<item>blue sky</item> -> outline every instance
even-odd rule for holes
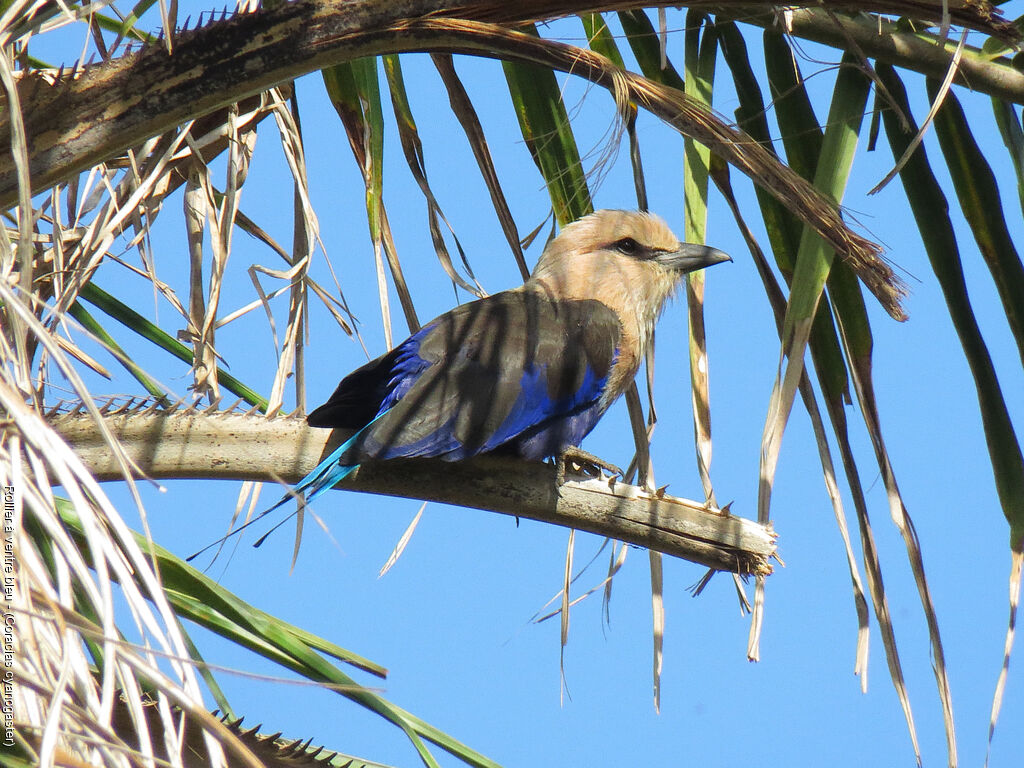
[[[705,569],[679,560],[665,560],[666,636],[661,715],[653,712],[651,686],[651,611],[647,552],[633,548],[614,583],[610,626],[603,626],[598,596],[574,608],[564,670],[571,699],[560,702],[558,622],[530,623],[561,585],[568,530],[510,517],[431,504],[399,564],[382,579],[376,574],[420,503],[336,491],[315,504],[337,544],[309,523],[295,570],[290,572],[292,537],[285,527],[257,551],[244,544],[209,571],[251,603],[389,667],[385,696],[504,765],[694,764],[703,766],[912,764],[913,755],[873,615],[869,691],[863,696],[853,672],[856,626],[850,580],[806,414],[798,404],[787,432],[776,481],[772,515],[785,565],[769,579],[761,663],[745,660],[749,619],[741,616],[730,577],[718,575],[697,599],[686,591]],[[883,134],[875,153],[860,147],[844,204],[909,279],[908,321],[898,325],[868,300],[875,337],[875,380],[888,447],[907,506],[917,526],[943,634],[963,764],[981,763],[1007,619],[1008,530],[996,499],[972,381],[897,181],[870,199],[866,194],[894,163]],[[755,517],[760,437],[779,357],[774,323],[746,248],[723,201],[712,192],[707,242],[732,254],[735,261],[708,272],[706,305],[715,452],[711,472],[718,498],[740,516]],[[318,74],[297,83],[313,197],[324,243],[371,354],[385,352],[360,177]],[[518,285],[519,277],[472,158],[428,57],[419,54],[402,60],[431,183],[483,286],[491,293]],[[222,673],[218,680],[247,722],[386,763],[414,766],[418,758],[401,733],[332,693]],[[944,763],[945,743],[924,618],[900,536],[891,522],[869,442],[852,407],[850,416],[925,765]],[[657,481],[676,495],[696,498],[702,493],[693,455],[683,302],[673,304],[658,327],[656,395],[660,417],[653,449]],[[498,63],[459,57],[456,62],[480,116],[520,233],[533,230],[550,205],[518,131]],[[394,129],[386,135],[385,195],[399,250],[421,322],[449,309],[458,300],[432,253],[423,200],[405,165]],[[221,534],[234,506],[238,483],[180,481],[142,490],[155,540],[183,557]],[[992,283],[945,178],[971,295],[1017,429],[1024,428],[1024,376]],[[290,242],[291,185],[271,121],[264,122],[241,209],[284,244]],[[682,232],[681,138],[644,116],[639,128],[652,208]],[[314,305],[308,347],[308,403],[322,403],[343,375],[366,360],[361,348]],[[218,332],[217,345],[238,378],[269,391],[275,357],[266,319],[255,314]],[[992,119],[988,97],[957,90],[997,175],[1014,239],[1024,235],[1013,173]],[[602,148],[614,113],[607,93],[566,78],[565,97],[581,149]],[[159,276],[186,295],[187,259],[178,195],[167,203],[152,239]],[[230,261],[226,310],[253,300],[248,265],[281,266],[266,248],[239,232]],[[1019,676],[1012,669],[991,765],[1015,766],[1024,702]],[[632,445],[623,403],[619,403],[583,445],[615,463],[628,463]],[[636,207],[625,148],[594,194],[597,207]],[[208,661],[259,674],[285,675],[280,669],[197,631],[196,636]],[[805,46],[816,61],[804,61],[820,120],[825,116],[837,52]],[[151,371],[182,394],[189,383],[184,369],[125,337],[122,342]],[[150,289],[113,265],[98,272],[97,283],[126,301]],[[730,117],[736,103],[721,60],[714,105]],[[143,300],[141,308],[173,332],[182,325],[167,305]],[[596,536],[578,535],[576,564],[586,563],[603,542]],[[918,122],[926,111],[922,77],[907,76]],[[577,583],[580,592],[602,579],[608,549]],[[750,183],[733,173],[752,226],[757,218]],[[568,19],[549,31],[579,44],[582,27]],[[132,381],[97,384],[97,391],[137,391]],[[671,34],[669,56],[682,61],[682,33]],[[942,179],[938,145],[930,135],[924,143]],[[744,28],[755,62],[760,30]],[[129,509],[124,489],[108,483],[110,496]],[[331,284],[320,253],[314,275]],[[856,537],[852,503],[844,496],[851,532]],[[403,319],[394,312],[395,338],[404,336]],[[539,254],[539,241],[526,254],[531,267]],[[683,16],[671,13],[670,28],[679,29]]]

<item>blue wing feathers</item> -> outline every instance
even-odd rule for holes
[[[521,436],[535,437],[540,434],[559,433],[563,422],[573,423],[576,416],[583,413],[595,413],[590,428],[600,415],[595,409],[607,383],[607,375],[599,377],[588,365],[579,389],[565,396],[552,399],[547,366],[535,366],[523,373],[520,383],[520,394],[504,422],[485,445],[483,451],[491,451]],[[519,441],[519,453],[525,458],[540,459],[558,452],[564,445],[554,446],[542,453],[536,452],[542,447],[547,447],[547,440],[541,439],[526,443]],[[591,430],[587,428],[572,444],[579,441]],[[569,430],[570,435],[580,430]]]
[[[306,416],[309,426],[338,428],[361,429],[403,397],[421,372],[429,367],[429,363],[418,356],[420,339],[429,332],[432,326],[426,326],[390,352],[352,372],[343,379],[329,400]]]
[[[309,425],[358,430],[293,489],[313,499],[351,473],[362,461],[433,456],[454,461],[497,450],[509,450],[527,459],[541,459],[578,444],[594,426],[608,404],[604,395],[616,357],[622,327],[613,311],[598,301],[556,302],[537,292],[513,291],[463,305],[436,319],[390,352],[345,376],[328,402],[308,415]]]

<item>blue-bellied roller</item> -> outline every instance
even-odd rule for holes
[[[353,430],[354,434],[294,487],[294,493],[305,493],[307,503],[344,478],[364,462],[430,456],[453,462],[489,452],[506,452],[531,460],[562,456],[576,448],[635,377],[659,314],[685,273],[729,260],[726,254],[709,246],[681,243],[661,218],[645,212],[602,209],[568,225],[547,245],[531,277],[520,287],[456,307],[431,322],[383,356],[346,375],[328,401],[307,415],[309,426]]]

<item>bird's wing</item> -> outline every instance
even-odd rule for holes
[[[348,459],[354,464],[369,459],[430,456],[456,460],[494,449],[525,433],[531,433],[595,407],[608,381],[622,328],[614,312],[598,301],[554,301],[537,291],[521,290],[506,292],[458,307],[430,324],[390,354],[346,377],[329,402],[316,411],[366,415],[375,402],[383,415],[362,431]],[[365,396],[369,404],[358,403]]]
[[[431,329],[427,326],[388,353],[370,362],[349,374],[343,379],[327,402],[312,411],[307,417],[307,422],[310,426],[359,430],[366,426],[404,394],[408,388],[430,364],[418,356],[419,345],[423,336]]]

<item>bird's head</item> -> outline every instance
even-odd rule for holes
[[[644,336],[648,335],[665,302],[672,294],[685,273],[730,260],[728,255],[712,247],[680,242],[662,218],[646,212],[615,210],[600,210],[569,224],[545,248],[530,279],[555,297],[567,299],[597,299],[614,309],[623,321],[634,320],[637,332]]]

